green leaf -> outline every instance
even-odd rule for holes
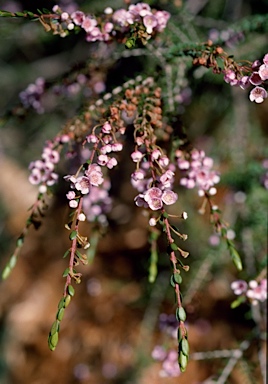
[[[64,308],[60,308],[58,311],[56,316],[57,320],[61,321],[63,318],[65,309]]]
[[[65,277],[67,277],[69,275],[70,269],[68,268],[66,268],[65,271],[64,271],[62,276]]]
[[[65,258],[69,255],[70,251],[71,250],[68,250],[64,253],[63,258]]]
[[[73,297],[75,293],[75,290],[72,285],[69,285],[68,288],[68,292],[71,297]]]
[[[59,332],[59,321],[57,320],[55,320],[52,325],[50,332],[50,336],[54,335],[55,333]]]
[[[178,307],[176,310],[176,317],[178,321],[183,321],[183,323],[186,319],[186,313],[183,307]]]
[[[170,247],[173,251],[177,251],[178,250],[178,246],[174,243],[172,243],[171,242]]]
[[[11,259],[10,257],[9,265],[12,270],[15,266],[17,262],[17,258],[16,255],[12,255]]]
[[[67,295],[64,299],[64,307],[66,308],[69,304],[71,300],[71,295]]]
[[[188,342],[184,337],[181,341],[181,351],[182,351],[184,355],[188,357],[189,355],[189,344]]]
[[[11,272],[11,269],[9,265],[10,264],[6,265],[3,271],[2,272],[2,278],[3,280],[7,279]]]
[[[73,230],[70,234],[69,236],[70,240],[74,240],[77,236],[78,235],[77,231]]]
[[[178,284],[181,284],[182,282],[182,278],[180,273],[174,273],[173,276],[174,281]]]

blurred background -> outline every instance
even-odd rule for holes
[[[268,192],[264,186],[267,175],[264,160],[268,158],[267,133],[268,100],[259,105],[249,102],[248,91],[226,85],[222,77],[202,67],[192,67],[191,58],[179,57],[169,64],[153,51],[161,45],[161,38],[144,49],[138,48],[129,51],[117,44],[87,43],[82,33],[62,38],[45,32],[40,23],[19,19],[0,18],[0,157],[1,171],[0,194],[0,264],[3,268],[14,249],[16,240],[27,218],[27,210],[36,199],[37,191],[28,181],[30,162],[40,158],[45,140],[53,138],[69,119],[80,112],[85,105],[138,74],[155,75],[162,88],[167,117],[175,130],[181,120],[193,145],[214,159],[215,167],[222,174],[215,201],[222,211],[224,220],[230,224],[234,241],[242,258],[244,271],[236,272],[224,243],[218,242],[209,223],[209,214],[199,215],[198,210],[203,202],[196,192],[177,187],[179,197],[178,210],[188,212],[188,220],[178,223],[181,231],[188,234],[188,240],[183,245],[190,253],[188,261],[191,270],[184,277],[182,287],[183,301],[187,314],[187,325],[192,356],[186,372],[175,377],[164,377],[162,364],[152,358],[151,353],[156,345],[164,345],[169,349],[176,350],[173,290],[169,283],[171,271],[164,244],[160,243],[159,274],[154,284],[148,283],[149,247],[147,240],[147,222],[133,202],[136,192],[130,188],[128,180],[131,162],[126,162],[113,181],[114,207],[110,215],[110,229],[100,242],[92,265],[80,267],[83,278],[61,324],[60,341],[53,354],[47,347],[47,338],[64,286],[62,274],[66,267],[66,259],[61,258],[70,245],[64,225],[69,214],[65,199],[66,185],[59,183],[43,223],[38,231],[32,231],[27,239],[16,267],[7,281],[1,282],[0,307],[0,382],[4,384],[71,384],[78,383],[101,384],[132,384],[265,383],[265,302],[254,306],[244,303],[232,310],[230,304],[237,298],[229,286],[236,279],[253,280],[266,269]],[[154,0],[146,2],[153,8],[168,10],[172,15],[163,39],[163,45],[213,40],[221,43],[225,50],[240,60],[261,60],[268,51],[267,30],[260,28],[248,33],[248,25],[240,20],[268,13],[268,1],[232,0]],[[68,12],[78,9],[97,15],[109,6],[115,9],[127,6],[122,0],[98,1],[62,1],[57,3]],[[46,92],[40,92],[39,102],[32,107],[23,104],[23,91],[41,77],[45,82]],[[0,9],[14,12],[24,10],[36,12],[36,1],[0,1]],[[55,1],[38,1],[38,8],[52,9]],[[82,70],[87,82],[79,83],[78,75]],[[173,95],[168,95],[170,81]]]

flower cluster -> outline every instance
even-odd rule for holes
[[[90,190],[91,186],[98,186],[102,184],[104,179],[102,174],[101,167],[94,163],[91,164],[87,166],[89,167],[85,170],[83,175],[78,177],[69,175],[63,177],[67,180],[71,182],[71,187],[83,195],[88,194]],[[67,198],[70,200],[69,204],[71,208],[76,208],[79,203],[75,200],[75,192],[70,190],[67,194]]]
[[[169,13],[165,11],[160,11],[152,10],[148,4],[144,3],[137,3],[139,4],[129,6],[128,10],[123,9],[119,9],[115,11],[110,7],[107,7],[104,11],[104,16],[98,19],[92,15],[88,15],[79,10],[75,11],[70,14],[64,11],[57,5],[53,6],[53,11],[59,18],[57,28],[53,26],[54,33],[59,33],[63,38],[71,31],[81,29],[86,33],[86,39],[88,42],[101,41],[108,41],[110,40],[119,33],[126,35],[134,25],[139,30],[145,31],[147,35],[143,35],[143,38],[148,39],[155,33],[163,31],[170,17]]]
[[[36,112],[40,114],[44,112],[44,109],[41,103],[41,98],[45,90],[45,80],[40,77],[36,79],[35,83],[29,84],[26,89],[19,94],[20,99],[24,107],[27,108],[31,107],[36,110]]]
[[[178,149],[175,154],[178,167],[182,172],[187,172],[185,176],[181,178],[180,183],[183,186],[190,189],[197,187],[199,196],[203,196],[206,194],[215,195],[217,191],[214,185],[221,181],[218,173],[212,169],[213,165],[213,159],[206,156],[204,151],[200,151],[193,149],[190,154],[184,152]]]
[[[171,190],[174,178],[174,173],[171,169],[167,169],[169,162],[168,157],[164,155],[157,149],[151,151],[150,160],[146,159],[146,156],[139,150],[134,151],[131,155],[133,161],[139,164],[136,170],[132,173],[131,178],[132,185],[140,192],[135,198],[135,202],[137,206],[142,206],[146,208],[150,208],[152,210],[158,210],[162,208],[163,204],[170,205],[174,204],[178,197],[176,193]],[[146,170],[150,170],[151,164],[156,162],[161,166],[162,172],[159,176],[146,178]]]
[[[254,61],[250,70],[252,73],[248,75],[244,75],[244,74],[230,67],[224,70],[224,80],[232,86],[239,86],[243,89],[247,88],[251,85],[255,86],[251,91],[249,95],[250,101],[258,103],[262,103],[267,96],[268,96],[267,92],[263,86],[268,79],[268,52],[264,57],[262,62],[258,60]]]
[[[239,280],[232,282],[231,287],[234,292],[234,294],[239,295],[243,295],[247,297],[253,304],[257,304],[259,302],[263,302],[268,299],[267,298],[267,279],[262,279],[259,283],[255,280],[251,280],[248,284],[247,282],[243,280]]]
[[[41,160],[37,160],[30,163],[29,168],[31,171],[29,178],[30,183],[33,185],[39,185],[39,193],[46,193],[48,187],[53,186],[58,180],[58,174],[54,172],[55,166],[60,160],[60,156],[59,151],[55,149],[55,145],[52,141],[48,141],[44,147]],[[64,137],[58,138],[59,142],[69,141],[67,136],[62,136]]]

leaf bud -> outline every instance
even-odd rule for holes
[[[64,308],[66,308],[70,303],[71,299],[71,295],[67,295],[64,299]]]

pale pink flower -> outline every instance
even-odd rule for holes
[[[133,161],[134,162],[138,162],[142,159],[143,155],[140,151],[134,151],[133,153],[132,151],[131,157]]]
[[[158,221],[154,218],[150,218],[149,221],[149,225],[152,226],[156,226],[157,222]]]
[[[259,70],[258,74],[259,73],[260,78],[264,81],[268,79],[268,65],[264,64],[260,66]]]
[[[268,53],[266,54],[265,55],[263,59],[263,63],[267,65],[268,65]]]
[[[256,86],[258,87],[253,88],[250,93],[249,98],[251,102],[255,101],[257,103],[262,103],[267,96],[267,92],[264,88],[260,87]]]
[[[69,191],[66,195],[67,199],[69,200],[73,200],[74,199],[76,195],[74,191]]]
[[[162,200],[166,205],[170,205],[174,204],[177,200],[178,199],[178,195],[174,192],[170,190],[164,190],[163,194],[162,195]]]
[[[113,157],[109,159],[107,163],[107,165],[106,163],[108,169],[112,169],[114,167],[118,164],[117,160]]]
[[[158,149],[154,149],[151,154],[151,158],[152,160],[156,160],[160,158],[159,157],[161,156],[161,151]]]
[[[85,14],[84,13],[80,11],[76,11],[71,14],[71,18],[76,25],[81,26],[84,20],[85,16]]]
[[[112,128],[109,122],[106,121],[103,126],[102,128],[102,132],[104,133],[108,133],[106,134],[110,133]]]
[[[123,144],[121,143],[113,143],[112,146],[112,151],[117,152],[118,152],[122,151],[123,147]]]
[[[78,206],[78,202],[75,200],[70,200],[69,203],[70,208],[77,208]]]
[[[131,175],[131,179],[135,180],[133,181],[143,180],[145,176],[145,172],[142,170],[138,170],[134,171]]]
[[[88,33],[90,33],[94,28],[97,24],[97,21],[94,19],[87,16],[86,17],[85,16],[81,25],[82,28]]]
[[[153,188],[149,188],[145,193],[144,196],[144,200],[148,202],[152,199],[155,198],[161,199],[162,193],[162,192],[159,188],[155,187],[151,187]]]
[[[105,154],[98,156],[98,160],[97,160],[99,165],[104,166],[106,165],[109,159],[107,155]]]
[[[146,28],[146,32],[149,34],[152,34],[153,30],[157,25],[157,21],[155,16],[151,14],[146,14],[143,19],[143,23]]]
[[[158,210],[162,208],[163,207],[163,203],[161,198],[151,198],[151,199],[147,201],[149,208],[153,210]]]
[[[83,194],[88,194],[90,189],[90,184],[91,186],[90,179],[87,177],[83,176],[78,178],[77,179],[75,184],[75,188]]]
[[[231,289],[233,290],[235,295],[241,295],[241,294],[246,292],[248,287],[246,281],[242,280],[236,280],[238,281],[233,281],[231,284]]]

